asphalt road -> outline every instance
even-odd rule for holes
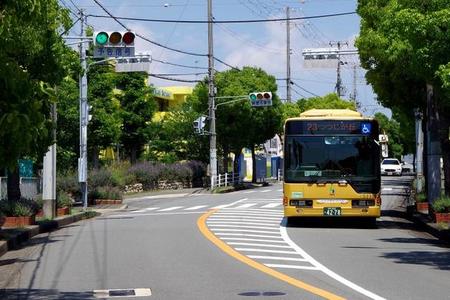
[[[286,227],[282,217],[281,196],[282,185],[278,184],[267,187],[219,195],[183,193],[151,196],[130,200],[128,209],[91,220],[80,222],[54,232],[36,237],[32,244],[18,251],[10,252],[0,258],[0,273],[10,272],[14,267],[21,266],[21,273],[1,283],[6,289],[0,299],[94,299],[101,296],[93,290],[134,289],[150,289],[153,295],[136,299],[237,299],[261,297],[277,299],[448,299],[450,276],[450,253],[448,248],[401,217],[406,205],[405,198],[409,177],[383,177],[383,216],[378,220],[376,230],[360,222],[308,221]],[[131,299],[123,296],[108,299]]]

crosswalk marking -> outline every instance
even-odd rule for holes
[[[297,258],[287,257],[269,256],[250,255],[249,255],[248,256],[249,258],[260,259],[276,260],[293,261],[297,261],[306,262],[307,260],[303,258]]]
[[[159,212],[163,212],[170,211],[178,209],[183,208],[183,206],[174,206],[176,207],[171,207],[159,210],[157,211]]]
[[[274,208],[278,206],[280,206],[283,204],[281,203],[271,203],[267,204],[261,207],[264,208]]]
[[[240,251],[257,252],[274,253],[283,254],[287,254],[298,255],[295,251],[291,251],[273,250],[264,249],[250,248],[235,248],[235,250]]]
[[[207,224],[212,225],[223,225],[232,224],[251,225],[258,225],[268,227],[274,227],[278,228],[279,227],[279,223],[272,223],[274,224],[266,223],[251,222],[239,221],[230,221],[226,220],[214,221],[209,221],[208,219]]]
[[[277,228],[271,228],[267,226],[250,226],[232,225],[228,225],[216,224],[212,224],[211,227],[214,228],[218,227],[235,228],[240,228],[257,229],[261,229],[268,230],[277,231],[279,230],[277,226]]]
[[[207,207],[207,205],[200,205],[196,206],[184,209],[185,210],[196,210],[202,208]]]
[[[239,209],[242,208],[249,208],[253,206],[255,206],[258,204],[256,203],[249,203],[245,204],[235,207]]]
[[[269,189],[270,190],[264,190],[260,191],[261,193],[265,193],[273,191]]]
[[[270,240],[266,239],[262,239],[244,238],[235,238],[231,237],[229,238],[225,237],[220,239],[227,241],[243,241],[260,242],[276,243],[279,244],[285,244],[285,242],[283,241]]]
[[[215,235],[218,236],[237,236],[254,237],[261,238],[270,239],[274,239],[273,242],[276,242],[276,240],[282,240],[282,237],[280,236],[276,236],[264,234],[250,234],[246,233],[222,232],[215,232]],[[219,230],[214,230],[217,231]],[[271,241],[273,240],[269,240]]]
[[[290,246],[276,245],[263,244],[257,243],[252,243],[234,242],[230,242],[227,244],[231,245],[244,246],[250,246],[263,247],[278,248],[291,249],[291,247]]]
[[[284,190],[282,189],[278,189],[277,192],[282,192]]]
[[[247,191],[245,192],[242,193],[245,194],[255,193],[255,191]]]
[[[269,231],[259,230],[241,229],[220,228],[217,228],[212,231],[215,233],[220,231],[221,232],[244,232],[253,233],[270,234],[274,234],[277,232]]]
[[[147,207],[149,208],[139,209],[141,210],[132,211],[132,213],[141,213],[150,211],[159,209],[159,207]]]
[[[302,266],[292,265],[274,264],[266,264],[264,265],[268,267],[279,268],[284,268],[295,269],[312,270],[320,270],[316,267],[310,266]]]

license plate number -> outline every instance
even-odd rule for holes
[[[390,175],[393,175],[393,172],[389,172],[386,174]]]
[[[323,209],[323,215],[326,216],[340,216],[341,214],[341,208],[337,207],[338,208],[332,207],[327,207]]]

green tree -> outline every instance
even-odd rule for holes
[[[148,87],[146,83],[147,76],[143,73],[136,73],[121,73],[117,74],[116,87],[121,90],[117,95],[117,99],[119,99],[122,110],[121,114],[123,120],[121,140],[126,153],[129,158],[131,163],[135,163],[142,153],[144,149],[144,145],[148,142],[151,135],[151,128],[150,123],[154,112],[156,108],[156,104],[151,93],[151,87]]]
[[[321,97],[313,97],[297,101],[299,107],[301,112],[312,109],[348,109],[356,111],[354,103],[340,98],[335,93],[331,93]]]
[[[67,71],[64,61],[68,51],[60,35],[61,31],[67,29],[71,22],[67,11],[61,8],[57,0],[25,0],[21,1],[5,0],[0,3],[0,78],[0,138],[3,142],[0,148],[0,167],[6,167],[11,171],[8,177],[8,195],[11,200],[20,199],[17,165],[17,160],[22,156],[42,157],[51,143],[51,129],[53,125],[49,119],[51,103],[56,101],[54,88],[64,77]]]
[[[121,105],[119,100],[114,96],[115,80],[116,75],[112,66],[95,66],[90,69],[88,76],[88,103],[92,106],[90,114],[93,118],[89,121],[88,132],[89,139],[88,144],[89,150],[93,164],[96,169],[99,165],[99,150],[116,145],[119,141],[121,133],[122,119],[123,112],[121,110]]]
[[[450,35],[448,31],[450,20],[450,9],[446,0],[432,0],[428,1],[412,0],[366,0],[358,2],[358,12],[361,17],[361,32],[356,44],[358,48],[362,66],[368,70],[366,77],[378,96],[378,100],[386,106],[412,119],[412,110],[417,107],[426,114],[426,84],[432,85],[435,91],[430,113],[433,128],[438,128],[443,153],[445,174],[445,186],[447,194],[450,193],[450,143],[448,139],[450,120],[449,108],[450,104],[449,89],[450,79],[448,75],[450,56]],[[430,130],[433,140],[434,132]]]

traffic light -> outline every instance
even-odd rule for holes
[[[122,32],[115,31],[113,32],[102,31],[94,33],[94,45],[98,47],[130,47],[134,46],[135,35],[136,34],[130,31]]]
[[[251,105],[256,107],[265,106],[271,106],[272,104],[272,93],[270,92],[255,92],[249,94],[249,98],[251,102]]]
[[[202,133],[204,128],[206,124],[206,116],[202,116],[198,118],[193,122],[193,126],[196,133]]]

